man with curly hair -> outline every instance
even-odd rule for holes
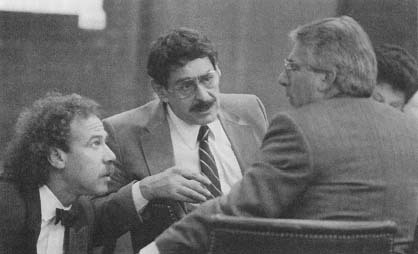
[[[21,113],[17,121],[15,133],[6,151],[4,163],[4,171],[0,179],[0,253],[50,254],[71,253],[91,253],[95,245],[100,245],[107,239],[115,237],[127,231],[129,223],[138,223],[139,218],[132,197],[132,184],[125,186],[99,206],[92,203],[85,195],[102,195],[108,192],[108,184],[113,167],[115,156],[106,144],[107,134],[99,117],[99,105],[92,100],[73,94],[64,96],[53,92],[42,98]]]
[[[382,44],[375,48],[378,70],[376,87],[373,93],[373,98],[378,101],[389,105],[397,109],[402,110],[418,89],[418,65],[414,57],[401,47],[396,45],[388,44]]]

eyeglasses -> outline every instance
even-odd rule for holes
[[[177,81],[173,87],[167,89],[169,91],[173,93],[180,99],[185,99],[191,96],[196,92],[198,84],[200,84],[206,88],[211,89],[215,88],[216,84],[215,80],[217,71],[213,70],[203,75],[198,76],[193,78],[188,78]]]
[[[286,73],[293,71],[299,71],[303,68],[305,68],[312,71],[316,71],[319,69],[316,69],[307,64],[300,64],[296,63],[291,59],[285,59],[284,61],[284,65]]]

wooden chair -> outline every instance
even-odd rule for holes
[[[277,219],[236,217],[221,215],[215,215],[211,217],[210,249],[209,254],[268,254],[273,253],[278,254],[282,253],[289,254],[388,254],[393,252],[393,246],[394,236],[396,232],[396,224],[391,221],[384,221],[380,222],[374,221],[360,222],[313,220]]]

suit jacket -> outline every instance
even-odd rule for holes
[[[74,254],[92,253],[95,246],[100,245],[105,241],[121,235],[129,229],[129,224],[137,222],[139,218],[133,203],[132,196],[131,185],[129,185],[114,194],[108,201],[99,207],[94,206],[90,200],[86,197],[81,197],[71,208],[76,210],[78,215],[78,219],[73,227],[70,228],[70,238],[69,253]],[[33,188],[24,190],[20,189],[12,182],[5,179],[0,179],[0,254],[37,254],[36,246],[41,227],[41,208],[40,197],[38,188]]]
[[[161,253],[204,253],[208,246],[208,238],[207,215],[218,213],[240,216],[328,220],[391,220],[397,223],[399,231],[396,237],[396,242],[412,241],[418,214],[418,140],[417,120],[410,118],[405,114],[392,108],[365,98],[336,98],[308,105],[295,110],[278,114],[272,121],[261,148],[261,160],[255,162],[250,170],[228,195],[206,203],[169,229],[156,239],[156,243]]]
[[[174,165],[174,158],[169,127],[167,119],[166,105],[157,99],[140,107],[111,117],[104,120],[104,125],[109,135],[108,144],[115,153],[117,158],[117,170],[113,176],[115,189],[135,179],[140,180],[150,175],[156,174]],[[254,158],[267,128],[267,120],[264,107],[260,100],[254,95],[234,94],[220,94],[220,101],[221,108],[218,117],[229,139],[241,169],[245,170]],[[134,228],[132,236],[134,246],[136,250],[150,242],[160,233],[172,223],[184,216],[183,204],[170,200],[158,200],[149,203],[141,215],[143,223]]]

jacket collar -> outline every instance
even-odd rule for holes
[[[151,174],[156,174],[170,167],[174,166],[175,161],[173,153],[172,144],[169,126],[167,118],[167,105],[160,100],[154,109],[148,122],[145,126],[146,131],[140,134],[143,145],[144,154]],[[249,149],[252,145],[257,143],[250,125],[244,121],[237,115],[231,112],[226,108],[223,107],[221,101],[221,106],[218,117],[231,143],[232,147],[242,171],[250,164],[249,158],[253,158],[253,153],[256,149]]]

